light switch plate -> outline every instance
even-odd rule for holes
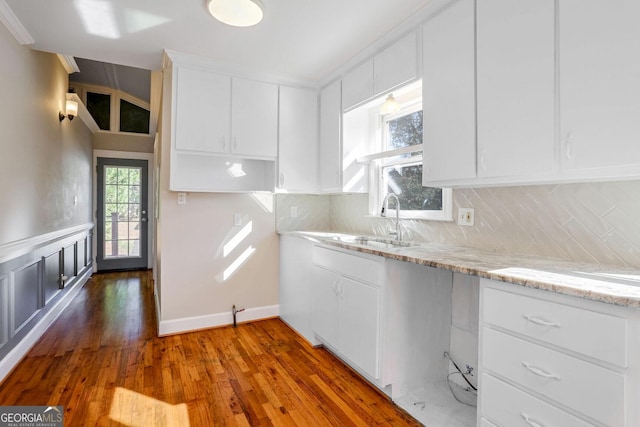
[[[298,215],[298,211],[297,206],[291,206],[290,209],[290,218],[296,218]]]
[[[242,225],[242,215],[239,213],[234,213],[234,226],[238,226]]]
[[[458,219],[457,221],[458,225],[463,226],[473,226],[474,224],[474,209],[472,208],[459,208],[458,211]]]

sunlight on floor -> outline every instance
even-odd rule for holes
[[[190,427],[187,405],[184,403],[176,405],[172,405],[126,389],[118,386],[115,391],[111,406],[109,417],[113,420],[129,427],[143,427],[152,426],[175,427]]]

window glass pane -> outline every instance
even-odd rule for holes
[[[385,184],[386,193],[391,192],[395,193],[399,198],[401,210],[442,210],[442,189],[438,188],[422,187],[422,164],[413,164],[411,165],[401,165],[383,168],[383,177]],[[393,205],[394,201],[390,201],[389,209],[397,209]]]
[[[106,94],[100,94],[91,92],[87,92],[87,108],[101,130],[110,130],[110,95]]]
[[[125,132],[143,133],[148,135],[149,131],[149,126],[150,112],[145,109],[124,100],[120,100],[120,131]]]
[[[389,150],[422,144],[423,140],[423,111],[416,111],[393,119],[385,120],[386,126],[385,150]],[[420,155],[420,153],[411,153],[406,155]]]

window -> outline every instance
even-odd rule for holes
[[[140,133],[149,134],[149,126],[150,112],[147,110],[139,106],[125,100],[121,98],[120,103],[120,132],[127,132]]]
[[[70,83],[70,89],[77,93],[82,98],[86,100],[87,109],[95,121],[100,130],[110,132],[121,132],[143,134],[149,134],[150,128],[150,108],[149,103],[139,99],[127,93],[112,88],[81,83]]]
[[[370,112],[378,117],[379,126],[374,151],[372,157],[372,186],[370,196],[371,213],[378,216],[381,212],[382,203],[388,193],[396,193],[400,203],[400,217],[407,218],[441,220],[452,220],[452,193],[450,189],[422,187],[423,114],[419,87],[406,95],[397,99],[401,102],[400,112],[379,116],[378,107]],[[391,198],[388,205],[387,217],[395,215],[396,205]]]
[[[87,92],[86,96],[87,100],[87,108],[98,126],[100,130],[110,130],[110,110],[111,96],[108,94],[97,93],[91,92]]]

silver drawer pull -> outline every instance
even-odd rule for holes
[[[561,325],[559,324],[535,317],[528,315],[523,315],[524,318],[532,323],[536,324],[537,325],[555,327],[561,327]]]
[[[561,379],[560,377],[556,376],[557,375],[545,371],[537,367],[536,367],[525,361],[522,361],[522,365],[528,370],[534,374],[542,377],[556,380],[560,381]]]
[[[527,414],[523,412],[521,415],[525,422],[531,427],[544,427],[543,425],[537,422],[530,418]]]

